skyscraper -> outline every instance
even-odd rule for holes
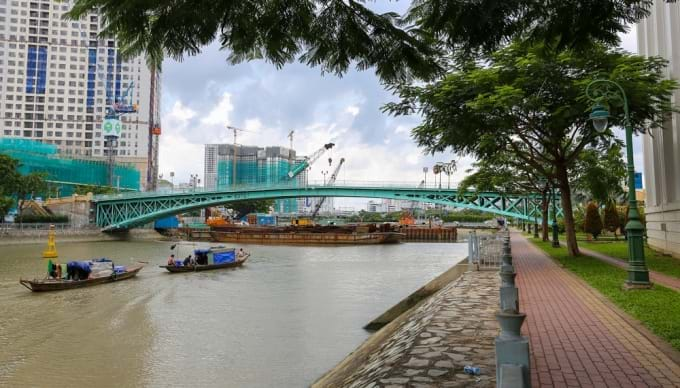
[[[106,147],[101,127],[107,107],[122,100],[127,90],[132,103],[137,105],[138,111],[122,116],[122,130],[118,143],[116,160],[133,163],[140,171],[144,186],[149,178],[147,172],[150,156],[155,154],[149,145],[155,145],[153,129],[159,126],[159,91],[158,72],[151,72],[142,56],[123,60],[120,56],[115,39],[98,36],[103,26],[101,18],[94,13],[73,21],[63,19],[63,15],[70,9],[72,2],[60,2],[49,0],[20,1],[16,0],[0,0],[0,137],[26,138],[56,145],[62,154],[81,157],[104,158]]]
[[[204,185],[207,190],[215,190],[228,189],[234,185],[258,185],[265,186],[291,182],[287,174],[297,163],[301,163],[303,159],[297,159],[295,151],[284,147],[263,147],[226,144],[206,144],[204,160]],[[275,211],[282,213],[297,213],[299,205],[299,199],[276,200]],[[307,172],[303,171],[294,178],[293,184],[304,186],[307,180]],[[234,166],[234,151],[236,151],[236,162]]]

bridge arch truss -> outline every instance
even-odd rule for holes
[[[295,187],[242,188],[234,190],[206,191],[195,190],[179,192],[156,192],[136,193],[96,196],[93,200],[96,224],[104,230],[128,229],[148,223],[161,218],[198,209],[227,204],[235,201],[269,199],[284,199],[306,197],[339,197],[378,198],[430,203],[482,211],[501,216],[531,221],[541,218],[541,194],[507,194],[488,192],[470,192],[460,193],[454,189],[445,189],[386,187],[311,186]],[[561,207],[558,207],[558,216],[562,213]]]

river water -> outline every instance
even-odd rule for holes
[[[253,254],[243,268],[198,273],[170,274],[157,266],[164,263],[170,251],[168,242],[101,242],[57,244],[61,261],[107,256],[122,264],[141,260],[150,262],[134,279],[82,289],[48,293],[32,293],[18,284],[19,277],[40,277],[46,267],[44,259],[39,258],[43,246],[0,246],[0,386],[87,387],[306,387],[340,361],[370,335],[361,327],[397,302],[461,260],[467,253],[467,245],[411,243],[388,245],[332,247],[242,246]],[[179,257],[186,256],[191,249],[210,246],[204,242],[182,247]]]

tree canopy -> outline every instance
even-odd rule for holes
[[[19,170],[20,164],[18,160],[4,154],[0,154],[0,219],[4,218],[8,211],[14,206],[15,200],[19,200],[19,214],[23,209],[20,201],[26,199],[32,198],[34,195],[46,193],[48,189],[47,183],[45,182],[46,174],[39,172],[33,172],[26,175],[20,175]]]
[[[582,200],[593,200],[599,203],[607,204],[612,201],[616,201],[626,193],[624,188],[627,175],[626,169],[626,165],[623,159],[623,147],[620,141],[615,141],[610,144],[606,143],[602,144],[598,147],[586,147],[576,161],[573,169],[574,183],[574,189],[576,196],[580,196]]]
[[[335,74],[343,74],[352,64],[362,70],[373,66],[380,79],[389,82],[410,77],[428,79],[442,69],[433,58],[447,58],[450,54],[466,56],[476,52],[491,52],[515,38],[546,42],[559,48],[584,48],[595,42],[614,44],[618,42],[617,34],[626,30],[626,26],[648,15],[652,0],[566,0],[545,2],[541,0],[414,0],[404,16],[394,12],[376,13],[362,0],[178,0],[171,2],[159,0],[136,1],[100,0],[76,0],[67,16],[76,19],[95,11],[101,14],[105,22],[104,36],[115,36],[124,53],[130,55],[145,53],[151,62],[159,66],[164,56],[180,59],[185,55],[195,55],[206,45],[217,40],[233,62],[263,58],[278,67],[296,60]]]
[[[225,206],[233,211],[235,217],[239,219],[251,213],[262,213],[269,212],[270,208],[274,206],[274,200],[246,200],[244,201],[237,201],[226,204]]]
[[[585,148],[606,146],[612,136],[611,127],[604,136],[596,133],[587,119],[592,105],[585,95],[586,85],[596,79],[607,78],[617,82],[626,90],[633,127],[638,132],[661,126],[668,112],[675,111],[669,99],[677,84],[674,80],[665,80],[663,72],[666,62],[660,58],[645,58],[597,45],[585,52],[546,49],[545,44],[530,44],[517,42],[490,55],[484,63],[467,62],[438,81],[427,84],[403,85],[394,89],[401,100],[386,105],[385,110],[396,115],[421,114],[422,123],[413,129],[413,135],[417,143],[432,153],[450,150],[461,155],[471,155],[480,160],[493,160],[511,155],[539,175],[558,182],[564,211],[569,252],[574,255],[578,253],[575,237],[571,204],[571,189],[568,171]],[[614,127],[623,123],[623,111],[612,102],[612,116],[610,120]]]

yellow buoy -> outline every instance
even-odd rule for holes
[[[48,235],[48,244],[47,248],[43,253],[43,258],[57,258],[58,254],[56,249],[55,236],[55,227],[54,225],[50,225],[50,229]]]

